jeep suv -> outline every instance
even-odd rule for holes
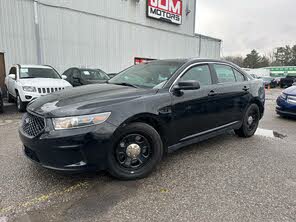
[[[31,101],[41,96],[57,91],[59,91],[68,87],[72,87],[71,84],[64,80],[65,77],[60,76],[57,71],[53,68],[49,66],[31,65],[14,65],[10,70],[8,75],[5,80],[7,91],[8,102],[16,101],[17,107],[20,112],[26,111],[26,105]]]

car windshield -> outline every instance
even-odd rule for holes
[[[51,68],[21,68],[20,71],[20,77],[21,79],[30,78],[48,78],[57,79],[61,79],[60,75],[53,69]]]
[[[109,80],[109,83],[114,84],[119,84],[132,85],[137,87],[146,88],[162,88],[165,84],[171,77],[176,71],[178,69],[185,63],[177,61],[155,61],[155,62],[139,64],[140,65],[135,65],[123,71],[116,76]]]
[[[110,79],[107,74],[103,71],[99,69],[81,69],[82,78],[86,80],[94,81],[97,80],[108,80]]]

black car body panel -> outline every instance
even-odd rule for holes
[[[127,124],[138,121],[147,123],[155,127],[160,135],[167,150],[175,150],[183,146],[203,140],[232,129],[238,129],[242,124],[241,120],[249,104],[255,103],[259,106],[262,118],[264,111],[265,95],[262,81],[254,79],[234,65],[230,63],[217,60],[190,59],[188,60],[177,60],[183,63],[162,88],[158,89],[134,88],[134,87],[111,84],[95,84],[57,92],[38,99],[28,105],[27,111],[33,115],[42,116],[46,121],[46,127],[41,134],[33,138],[28,137],[21,127],[19,131],[21,139],[25,147],[25,155],[47,168],[69,171],[81,171],[93,169],[107,169],[106,157],[114,145],[115,138],[118,130]],[[212,85],[203,87],[198,90],[189,90],[176,94],[172,87],[177,82],[180,75],[190,67],[207,63],[211,71]],[[100,125],[76,129],[55,131],[53,126],[51,118],[57,118],[111,112],[110,118]],[[246,80],[241,82],[219,84],[213,65],[216,63],[228,66],[240,72]]]

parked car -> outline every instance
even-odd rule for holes
[[[118,73],[109,73],[106,75],[108,75],[110,79],[116,76]]]
[[[1,88],[0,89],[0,113],[3,113],[4,109],[3,98],[3,94]]]
[[[258,79],[262,79],[265,87],[266,88],[270,87],[271,88],[275,88],[277,87],[277,83],[275,79],[272,77],[261,77]]]
[[[296,117],[296,85],[295,85],[284,90],[277,100],[277,105],[276,110],[277,114],[282,115],[280,116]]]
[[[261,78],[259,77],[255,74],[250,74],[253,78],[257,79]]]
[[[293,85],[294,82],[295,84],[296,80],[296,74],[288,74],[286,77],[281,79],[280,83],[280,87],[283,88],[289,87]]]
[[[16,101],[17,109],[22,112],[26,110],[26,107],[29,102],[41,96],[57,91],[61,90],[68,87],[72,87],[69,83],[62,78],[55,69],[49,66],[42,65],[21,65],[13,65],[10,70],[8,75],[5,80],[5,84],[7,89],[7,94],[8,102]]]
[[[173,151],[185,146],[234,130],[239,137],[252,137],[264,112],[265,94],[262,80],[255,80],[234,64],[218,60],[198,59],[160,60],[133,66],[123,71],[100,87],[96,85],[89,85],[67,90],[40,98],[29,104],[19,131],[26,156],[43,167],[60,171],[81,172],[91,170],[107,170],[115,177],[128,180],[142,178],[148,175],[162,159],[164,153]]]
[[[73,67],[75,68],[71,68],[65,71],[63,75],[67,76],[66,80],[73,86],[75,87],[85,85],[99,83],[105,83],[110,79],[108,75],[103,71],[99,69],[91,69],[77,68]]]
[[[280,84],[282,77],[276,77],[274,78],[277,84],[277,86],[280,86]]]

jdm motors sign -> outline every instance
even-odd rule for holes
[[[148,17],[149,17],[160,20],[180,25],[182,24],[182,0],[147,0],[148,2],[147,13]]]

